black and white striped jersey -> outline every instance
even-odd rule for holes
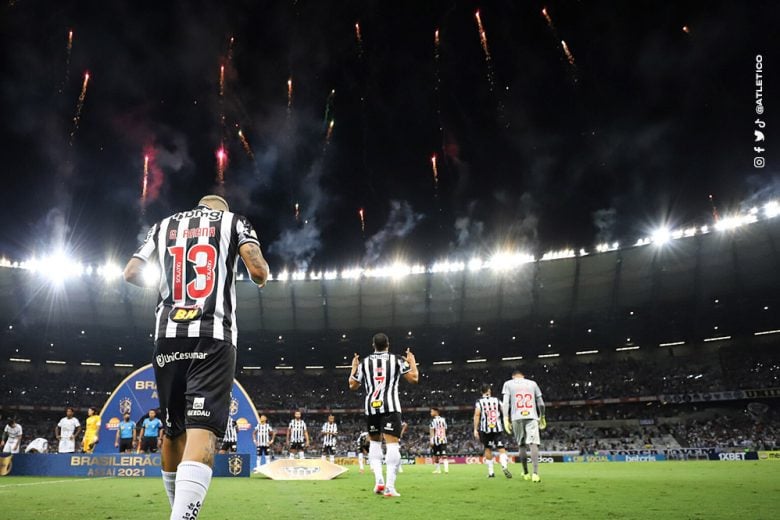
[[[323,446],[328,447],[335,447],[337,441],[338,427],[336,423],[331,423],[325,422],[322,427],[323,437]]]
[[[498,398],[489,396],[482,396],[476,403],[475,408],[480,411],[479,420],[479,431],[485,433],[499,433],[504,432],[501,408],[501,403]]]
[[[364,410],[366,415],[374,415],[388,413],[398,413],[402,411],[398,393],[401,376],[409,372],[411,368],[404,358],[387,352],[374,352],[365,358],[358,367],[357,372],[353,379],[363,384],[366,393]]]
[[[367,432],[361,432],[358,437],[356,442],[358,450],[358,451],[369,444],[369,433]]]
[[[258,446],[263,447],[268,447],[271,442],[272,432],[273,430],[270,424],[266,423],[258,423],[254,430],[255,438]]]
[[[228,211],[222,212],[201,205],[192,210],[176,213],[153,225],[148,232],[145,240],[134,256],[160,269],[159,298],[156,314],[155,338],[209,337],[237,344],[235,279],[239,248],[246,243],[258,243],[256,232],[246,218]]]
[[[432,419],[430,424],[430,428],[432,431],[431,440],[434,445],[440,445],[447,444],[447,424],[445,419],[441,416],[437,416]]]
[[[305,433],[307,429],[305,422],[301,419],[292,419],[289,425],[290,436],[289,443],[305,443]]]
[[[228,417],[228,419],[223,440],[224,443],[237,443],[237,431],[235,422],[232,417]]]

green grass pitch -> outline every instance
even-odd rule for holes
[[[540,470],[542,483],[533,484],[516,477],[508,481],[499,471],[494,479],[488,480],[483,466],[451,465],[449,474],[433,475],[431,466],[407,466],[396,485],[402,497],[389,500],[372,494],[373,478],[369,473],[359,474],[355,467],[334,481],[306,482],[277,482],[255,476],[250,479],[214,479],[200,516],[201,520],[281,519],[290,518],[421,519],[440,518],[486,519],[490,518],[577,519],[649,518],[676,519],[777,519],[777,498],[780,494],[780,463],[770,461],[750,462],[577,463],[543,465]],[[0,517],[16,520],[79,519],[147,520],[168,518],[169,511],[161,480],[153,478],[129,479],[115,478],[97,479],[22,477],[0,477]],[[512,471],[519,475],[519,465],[512,465]]]

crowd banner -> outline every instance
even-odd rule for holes
[[[116,388],[105,403],[100,413],[102,421],[99,441],[94,450],[96,454],[118,453],[114,445],[117,429],[125,413],[130,413],[131,418],[140,429],[140,419],[150,410],[159,408],[158,393],[152,364],[147,364],[127,376]],[[237,453],[248,454],[252,466],[255,466],[256,450],[252,438],[254,426],[259,422],[259,417],[252,401],[238,381],[234,380],[231,396],[230,415],[235,422],[238,436]],[[154,360],[158,365],[173,362],[159,356]],[[161,421],[165,422],[165,417],[161,416]]]
[[[161,454],[80,454],[16,454],[5,458],[10,468],[9,476],[51,476],[74,477],[161,477]],[[216,454],[213,469],[215,477],[250,477],[250,458],[248,454]]]

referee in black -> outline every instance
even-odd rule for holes
[[[223,438],[229,414],[230,396],[235,371],[237,338],[235,281],[238,256],[242,258],[253,281],[262,288],[268,278],[269,267],[262,254],[256,232],[245,217],[231,212],[225,199],[216,195],[207,195],[192,209],[176,213],[153,225],[141,246],[125,267],[124,279],[133,285],[145,286],[143,272],[147,263],[160,270],[159,299],[155,314],[155,351],[153,360],[161,410],[165,411],[165,432],[168,440],[163,443],[162,456],[163,481],[172,509],[171,520],[196,519],[210,484],[217,439]]]

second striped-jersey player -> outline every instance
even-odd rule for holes
[[[301,459],[305,458],[305,448],[308,448],[309,444],[309,436],[306,424],[302,419],[301,412],[300,411],[296,411],[293,418],[289,424],[287,431],[287,442],[289,449],[289,458],[294,458],[295,454],[297,453]]]
[[[493,479],[494,475],[493,467],[494,463],[493,456],[493,450],[499,450],[499,460],[506,478],[513,478],[508,469],[508,458],[504,444],[501,438],[504,432],[502,412],[502,405],[498,398],[492,396],[492,391],[489,384],[482,384],[482,395],[475,405],[473,421],[474,437],[480,440],[484,447],[484,460],[488,467],[488,477]]]
[[[330,456],[330,461],[334,463],[335,455],[335,450],[337,442],[338,426],[335,421],[335,417],[329,414],[327,422],[323,424],[321,431],[322,441],[322,457],[324,460],[326,456]]]
[[[350,390],[358,390],[362,386],[365,391],[364,408],[370,441],[368,459],[375,478],[374,492],[389,497],[401,496],[394,487],[401,460],[399,441],[402,431],[401,408],[399,396],[399,384],[402,377],[408,382],[415,384],[420,381],[415,356],[407,349],[405,359],[390,352],[390,341],[385,333],[376,333],[372,340],[373,352],[361,361],[358,354],[354,355],[348,382]],[[382,439],[386,444],[387,481],[382,477]]]
[[[439,408],[432,407],[430,412],[432,419],[429,427],[430,433],[430,440],[431,452],[435,466],[434,474],[441,473],[440,460],[444,465],[444,472],[448,474],[447,443],[447,424],[445,419],[439,415]]]
[[[221,453],[235,453],[237,450],[237,444],[238,440],[237,433],[237,429],[235,421],[229,415],[220,450]]]
[[[261,414],[260,421],[255,428],[253,433],[254,435],[253,441],[257,448],[257,458],[256,469],[265,464],[269,453],[269,449],[275,438],[275,431],[267,421],[267,417]]]

